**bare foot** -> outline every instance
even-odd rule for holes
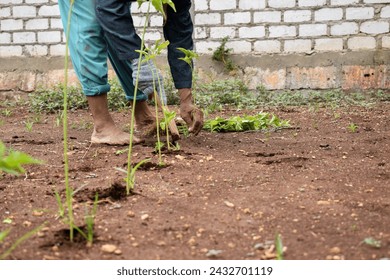
[[[180,101],[181,99],[180,108],[180,115],[185,122],[187,123],[189,130],[189,132],[194,134],[195,135],[199,134],[203,127],[204,121],[204,116],[202,111],[198,108],[193,105],[192,100],[192,94],[191,89],[179,89]]]
[[[91,137],[91,143],[97,144],[116,145],[128,145],[130,140],[130,136],[129,134],[122,131],[116,127],[114,126],[115,127],[106,128],[97,132],[96,128],[95,128]],[[138,144],[143,142],[142,140],[137,137],[133,135],[133,144]]]

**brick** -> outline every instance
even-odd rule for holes
[[[327,34],[327,25],[325,24],[303,24],[299,26],[299,36],[306,37],[308,36],[313,37],[322,36]]]
[[[315,21],[327,21],[342,20],[343,16],[343,10],[340,8],[325,8],[315,11],[315,15],[314,17]]]
[[[22,0],[0,0],[0,4],[5,4],[3,5],[12,4],[20,4],[24,1]]]
[[[61,42],[62,38],[61,37],[61,32],[59,31],[46,31],[42,32],[38,32],[38,42],[41,43],[57,43]]]
[[[236,54],[241,54],[250,53],[252,50],[252,46],[251,42],[241,40],[239,41],[228,41],[226,45],[227,48],[232,49],[232,52]]]
[[[224,16],[224,21],[225,25],[229,24],[230,25],[241,24],[250,23],[251,19],[251,15],[250,12],[236,12],[232,13],[225,13]]]
[[[27,56],[46,56],[48,53],[48,47],[45,45],[28,45],[24,47],[24,54]]]
[[[385,6],[387,7],[383,7],[381,11],[380,16],[382,18],[390,18],[390,6]]]
[[[6,8],[1,8],[0,11],[0,17],[4,18],[6,17],[10,17],[11,15],[11,11],[10,7],[4,7]]]
[[[38,4],[47,3],[50,1],[48,0],[25,0],[25,3],[28,4]]]
[[[281,45],[280,41],[276,40],[267,40],[263,41],[258,41],[254,42],[254,51],[257,53],[280,53],[281,51]]]
[[[311,19],[311,10],[290,10],[285,12],[284,13],[284,22],[301,22],[310,21]]]
[[[49,52],[51,56],[64,56],[65,54],[65,44],[58,44],[54,45],[50,45],[49,48]]]
[[[46,5],[39,8],[38,13],[39,16],[49,16],[51,17],[56,16],[60,16],[59,9],[58,5],[54,5],[46,6]]]
[[[293,26],[270,26],[269,29],[269,37],[271,38],[290,37],[296,36],[296,28]]]
[[[313,7],[326,5],[326,0],[298,0],[298,6],[301,7]]]
[[[254,16],[254,23],[270,23],[281,22],[281,17],[282,13],[279,11],[268,11],[264,12],[255,12],[253,18]]]
[[[142,28],[144,26],[146,18],[143,16],[135,16],[133,15],[132,17],[134,26],[136,27],[140,27]]]
[[[49,24],[48,19],[29,19],[31,20],[27,20],[25,24],[25,29],[28,30],[42,30],[47,29],[49,28]]]
[[[390,36],[384,36],[382,39],[382,48],[386,48],[389,49],[390,47]]]
[[[22,54],[22,47],[20,46],[0,46],[0,57],[6,57],[17,56],[21,56]]]
[[[211,41],[213,42],[201,41],[197,41],[199,42],[195,42],[196,50],[197,53],[202,54],[211,54],[219,47],[221,43],[219,42]]]
[[[195,6],[195,11],[203,11],[208,10],[209,7],[208,2],[207,0],[196,0],[198,1],[194,1],[193,3]]]
[[[390,0],[364,0],[364,3],[369,4],[381,4],[390,3]]]
[[[336,24],[332,26],[331,25],[330,31],[332,36],[340,36],[357,34],[359,31],[359,27],[357,23],[353,22],[344,22],[346,23]]]
[[[294,0],[269,0],[268,3],[269,7],[274,8],[291,8],[296,6],[296,1]]]
[[[347,8],[346,11],[346,19],[349,20],[371,19],[374,17],[374,8],[372,7],[361,7],[359,8]]]
[[[0,35],[0,45],[5,44],[10,44],[11,42],[11,34],[9,33],[1,32]]]
[[[286,40],[284,43],[284,52],[287,53],[298,53],[309,52],[311,51],[311,47],[312,45],[311,40],[298,39],[296,40]]]
[[[32,6],[15,6],[12,11],[13,17],[14,18],[31,18],[36,16],[36,8]]]
[[[374,37],[353,37],[349,39],[348,40],[347,44],[349,49],[354,50],[376,49],[376,41]]]
[[[361,24],[360,29],[361,32],[369,34],[375,34],[388,33],[389,31],[389,22],[379,21],[368,21],[370,22],[365,22]]]
[[[343,39],[339,38],[326,38],[322,39],[316,39],[315,41],[315,45],[314,49],[320,51],[339,51],[343,50]]]
[[[235,36],[236,28],[232,27],[211,27],[210,30],[210,37],[214,39],[220,39],[225,37],[234,38]]]
[[[163,16],[161,15],[152,15],[150,18],[150,26],[153,27],[162,27],[163,25]]]
[[[237,6],[236,0],[223,0],[225,1],[217,0],[210,0],[210,10],[228,10],[235,9]]]
[[[220,24],[221,22],[221,15],[217,13],[207,13],[205,14],[201,13],[197,13],[199,14],[195,14],[195,24],[198,25],[213,25]]]
[[[244,70],[243,82],[247,85],[249,89],[254,89],[262,85],[269,90],[278,90],[285,89],[286,83],[286,69],[279,69],[275,71],[268,69],[263,69],[252,67],[246,67]]]
[[[6,31],[19,30],[23,29],[23,20],[7,19],[0,21],[0,25],[1,31]]]
[[[151,31],[149,30],[145,35],[144,37],[146,41],[152,41],[152,42],[162,39],[162,36],[160,32],[156,31]]]
[[[263,26],[256,26],[254,27],[243,27],[239,28],[239,37],[242,38],[261,38],[265,37],[265,27]]]
[[[36,36],[34,32],[16,32],[14,33],[13,34],[13,43],[18,44],[31,43],[35,43],[36,41]]]
[[[343,66],[342,69],[343,76],[342,79],[342,88],[347,90],[354,89],[387,89],[390,87],[389,70],[388,65],[368,66],[351,65],[353,66]]]
[[[289,70],[289,74],[287,78],[289,85],[288,85],[290,89],[323,89],[334,88],[338,86],[336,79],[337,75],[337,68],[332,66],[327,67],[316,67],[312,68],[302,67],[291,67]]]
[[[56,18],[52,19],[54,18],[50,19],[50,29],[63,29],[63,27],[61,19],[54,19]]]
[[[334,6],[345,6],[349,5],[358,4],[359,2],[359,0],[331,0],[331,5]]]
[[[239,9],[244,10],[255,10],[264,9],[266,6],[266,1],[264,0],[239,0]]]
[[[206,27],[194,27],[194,33],[195,39],[203,39],[207,38],[207,31]]]

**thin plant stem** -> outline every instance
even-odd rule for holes
[[[37,232],[43,228],[43,226],[47,223],[43,223],[43,224],[28,232],[15,241],[8,250],[7,250],[2,254],[0,256],[0,260],[2,260],[4,259],[10,254],[23,242],[28,239]]]
[[[68,130],[67,132],[68,124],[67,114],[68,100],[68,77],[69,57],[68,52],[69,54],[69,38],[71,23],[71,19],[72,11],[74,3],[74,0],[70,0],[70,7],[68,15],[67,28],[66,38],[65,65],[65,70],[64,85],[63,94],[64,92],[63,101],[63,144],[64,168],[65,183],[66,195],[66,199],[68,214],[68,221],[70,229],[70,241],[73,242],[74,232],[74,219],[73,215],[72,194],[72,190],[69,185],[69,165],[67,152],[68,150]]]
[[[158,111],[158,103],[157,98],[159,98],[157,93],[154,89],[155,110],[156,119],[156,123],[157,139],[158,147],[159,163],[161,166],[162,162],[161,146],[160,133],[160,129]],[[154,72],[153,75],[153,88],[155,89],[155,81]]]
[[[141,39],[141,48],[139,57],[138,66],[137,70],[138,74],[136,78],[134,93],[133,99],[132,112],[130,127],[130,138],[128,156],[127,176],[126,183],[126,187],[127,195],[129,195],[131,190],[135,187],[132,183],[131,185],[131,170],[132,158],[131,160],[132,154],[133,142],[135,119],[135,112],[136,100],[139,82],[139,74],[141,67],[142,56],[142,52],[144,49],[145,36],[147,24],[149,22],[150,14],[150,2],[148,2],[148,7],[147,11]]]

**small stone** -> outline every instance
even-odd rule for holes
[[[129,211],[127,214],[127,216],[133,218],[131,217],[135,217],[135,213],[133,211]]]
[[[251,212],[249,208],[245,208],[244,210],[243,208],[243,212],[246,214],[250,214]]]
[[[206,253],[207,258],[208,257],[215,257],[219,255],[224,251],[220,250],[216,250],[212,249],[210,250]]]
[[[138,247],[139,245],[139,243],[135,242],[133,243],[132,244],[133,247]]]
[[[340,254],[341,253],[341,249],[338,247],[335,247],[331,248],[329,252],[332,254]]]
[[[29,227],[33,224],[29,221],[24,221],[23,224],[24,227]]]
[[[32,214],[34,216],[42,216],[43,215],[43,211],[34,210]]]
[[[197,241],[196,241],[195,237],[191,237],[188,241],[187,243],[191,246],[196,246],[197,245]]]
[[[145,221],[149,219],[149,215],[148,214],[144,214],[141,216],[141,220]]]
[[[55,245],[51,248],[53,252],[58,252],[59,251],[59,247]]]
[[[317,205],[330,205],[330,202],[328,201],[317,201]]]
[[[161,247],[166,246],[166,242],[162,241],[159,241],[158,243],[157,241],[157,245]]]
[[[232,208],[236,207],[235,206],[234,204],[228,201],[224,201],[224,204],[229,207]]]
[[[112,244],[104,244],[106,245],[102,245],[101,250],[102,252],[106,253],[110,253],[110,254],[115,252],[117,250],[117,246]]]
[[[47,235],[43,232],[39,231],[38,233],[37,231],[37,236],[41,238],[45,237]]]
[[[114,254],[119,255],[123,254],[121,253],[123,252],[119,249],[116,249],[114,252]]]
[[[180,160],[184,160],[185,158],[185,157],[180,155],[176,155],[175,158]]]

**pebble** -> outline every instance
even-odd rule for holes
[[[206,254],[207,257],[214,257],[219,255],[224,251],[220,250],[210,249],[212,250],[209,250]]]
[[[135,217],[135,213],[133,211],[129,211],[127,214],[127,216],[133,218],[131,217]]]
[[[317,201],[317,205],[330,205],[330,202],[328,201]]]
[[[148,214],[144,214],[140,217],[142,218],[140,219],[144,221],[149,219],[149,215]]]
[[[188,241],[187,243],[191,246],[193,246],[197,245],[197,241],[196,241],[195,237],[191,237]]]
[[[102,245],[101,250],[102,252],[107,253],[113,253],[117,250],[117,246],[112,244],[104,244],[106,245]]]
[[[332,254],[340,254],[341,253],[341,249],[338,247],[335,247],[331,248],[329,252]]]
[[[32,214],[34,216],[42,216],[43,214],[43,212],[42,211],[34,210]]]
[[[228,201],[224,201],[224,204],[229,207],[232,208],[236,207],[235,206],[234,204]]]
[[[29,221],[24,221],[23,224],[24,227],[29,227],[33,224]]]

